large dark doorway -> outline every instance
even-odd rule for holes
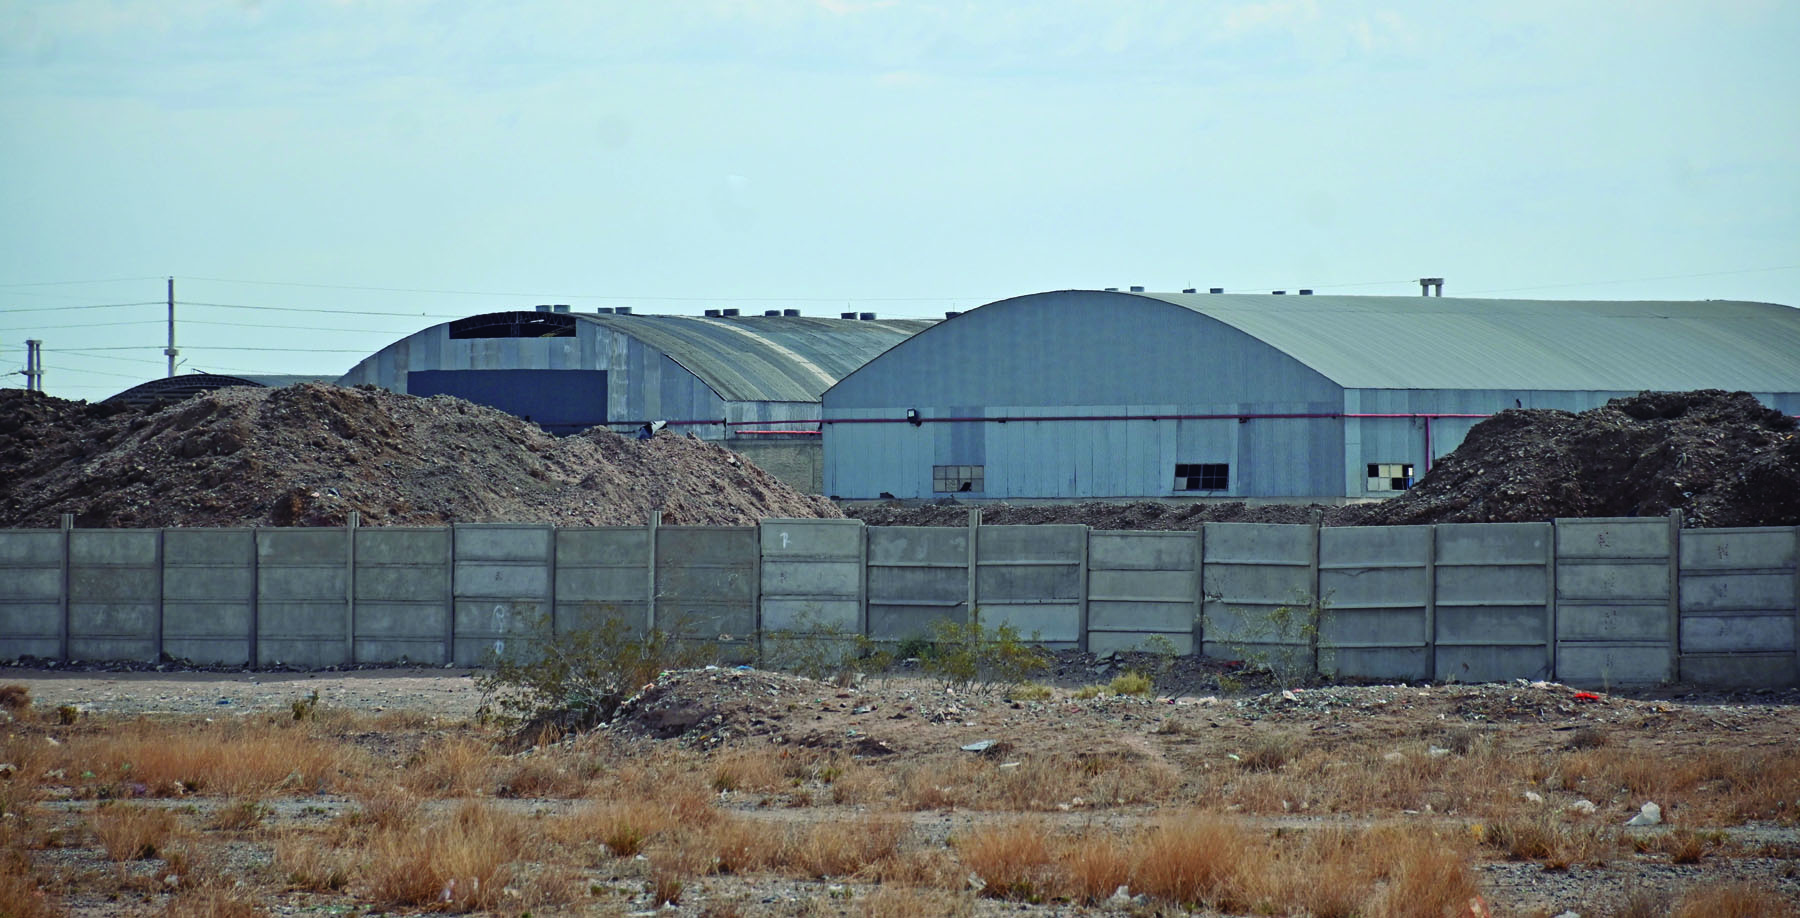
[[[509,369],[505,370],[442,370],[409,372],[407,379],[407,392],[417,396],[449,395],[496,408],[527,419],[556,434],[574,433],[606,422],[607,394],[607,370],[583,370]]]

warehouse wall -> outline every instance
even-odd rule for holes
[[[679,628],[733,659],[758,659],[771,635],[898,642],[927,635],[938,620],[1005,625],[1053,647],[1158,649],[1242,660],[1300,679],[1315,672],[1367,679],[1465,681],[1548,678],[1598,687],[1683,681],[1722,687],[1800,684],[1800,528],[1681,530],[1678,518],[1318,529],[1314,526],[1210,523],[1199,532],[1098,532],[1079,526],[982,526],[972,510],[970,527],[866,527],[855,521],[769,520],[756,527],[554,527],[503,523],[414,528],[0,531],[0,658],[157,660],[166,655],[207,663],[317,666],[399,661],[477,665],[502,653],[616,617],[633,631]]]
[[[932,466],[983,465],[986,479],[982,497],[1084,498],[1171,494],[1176,463],[1231,463],[1231,487],[1216,496],[1334,495],[1341,491],[1342,429],[1338,419],[1252,420],[1238,429],[1236,414],[1338,414],[1343,403],[1342,389],[1301,363],[1226,324],[1170,303],[1123,294],[1071,291],[1000,301],[943,322],[908,339],[838,382],[824,394],[825,493],[850,498],[933,496]],[[1123,416],[1224,415],[1226,420],[1105,420]],[[920,413],[919,427],[903,421],[908,408]],[[1069,415],[1099,420],[1025,420]]]

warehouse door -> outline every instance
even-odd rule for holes
[[[407,392],[417,396],[448,395],[496,408],[529,420],[556,434],[574,433],[606,422],[607,390],[607,370],[510,369],[506,370],[442,370],[409,372],[407,379]]]

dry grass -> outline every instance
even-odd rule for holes
[[[599,845],[604,847],[604,853],[615,858],[631,857],[641,853],[652,840],[681,824],[668,802],[653,800],[630,801],[610,801],[586,805],[551,823],[548,830],[553,837],[566,843]]]
[[[858,818],[813,823],[790,831],[781,849],[779,865],[791,872],[812,878],[847,877],[864,873],[882,861],[894,857],[908,828],[907,823],[895,818],[883,816],[865,816]]]
[[[261,800],[253,798],[228,800],[215,810],[210,824],[213,828],[225,831],[243,831],[253,829],[260,825],[267,814],[267,807]]]
[[[407,790],[428,797],[467,797],[486,793],[496,786],[495,776],[503,763],[503,758],[490,743],[468,736],[448,736],[431,740],[407,765],[400,782]]]
[[[1533,814],[1502,818],[1482,827],[1481,834],[1486,843],[1512,859],[1536,861],[1552,871],[1578,865],[1603,865],[1618,848],[1619,840],[1615,829],[1573,820],[1547,810]]]
[[[711,785],[715,790],[773,792],[791,788],[795,783],[794,776],[788,772],[792,757],[788,750],[765,746],[756,748],[730,750],[717,755],[713,762]]]
[[[0,850],[0,913],[9,918],[51,918],[63,914],[60,904],[51,892],[42,888],[33,874],[29,858],[16,849]]]
[[[30,692],[27,686],[16,683],[0,686],[0,708],[17,715],[29,709],[31,704]]]
[[[502,904],[504,888],[514,875],[510,864],[522,841],[523,830],[518,819],[484,805],[467,802],[449,816],[391,830],[375,832],[367,846],[368,867],[362,876],[366,886],[362,891],[373,903],[388,907],[435,907],[461,910],[490,909]]]
[[[346,889],[352,880],[356,865],[355,853],[316,832],[290,831],[280,836],[275,843],[272,865],[277,878],[286,888],[322,892],[337,892]]]
[[[255,902],[255,890],[250,888],[210,886],[183,890],[168,902],[164,912],[165,918],[256,918],[267,913]]]
[[[1193,811],[1165,819],[1136,844],[1131,888],[1161,901],[1182,906],[1192,906],[1220,899],[1230,888],[1241,866],[1241,860],[1257,846],[1257,839],[1239,823],[1211,813]]]
[[[1746,881],[1737,881],[1708,884],[1691,890],[1680,898],[1670,918],[1793,918],[1800,915],[1800,908],[1790,899],[1781,895],[1772,884],[1759,884]]]
[[[178,796],[195,792],[245,796],[308,794],[337,787],[340,778],[366,768],[364,757],[347,747],[314,737],[304,725],[276,725],[242,722],[172,724],[164,722],[138,721],[99,731],[77,734],[37,757],[45,769],[61,771],[78,796]]]
[[[1131,853],[1118,837],[1103,833],[1093,833],[1090,837],[1067,840],[1059,846],[1055,856],[1055,869],[1058,880],[1058,893],[1075,901],[1090,904],[1108,899],[1120,886],[1129,884],[1132,870]]]
[[[117,805],[102,805],[88,816],[88,825],[108,857],[114,861],[128,861],[155,857],[164,850],[180,828],[177,817],[167,810],[139,806]]]
[[[1049,890],[1053,874],[1054,854],[1050,844],[1048,827],[1041,823],[1026,821],[977,829],[955,840],[953,844],[959,858],[983,883],[981,894],[993,897],[1034,901],[1044,897]]]
[[[974,914],[974,902],[969,896],[934,890],[888,887],[884,886],[877,889],[861,900],[857,913],[864,918],[916,918],[929,915],[944,918],[966,918]]]

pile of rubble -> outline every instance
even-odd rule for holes
[[[763,518],[834,518],[842,515],[828,500],[799,493],[723,447],[665,432],[642,442],[600,428],[560,439],[510,414],[449,397],[418,398],[375,389],[303,384],[279,389],[229,387],[152,411],[70,402],[20,390],[0,390],[0,527],[51,528],[68,512],[80,527],[336,526],[355,511],[364,525],[434,525],[455,522],[538,522],[568,526],[641,525],[657,509],[669,525],[747,525]]]

